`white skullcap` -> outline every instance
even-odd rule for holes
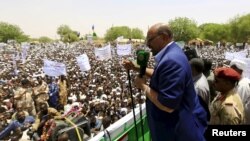
[[[102,94],[101,97],[102,100],[104,98],[107,99],[107,95],[106,94]]]
[[[121,108],[120,110],[121,112],[125,112],[127,114],[128,111],[127,108]]]
[[[74,102],[73,104],[72,102],[72,107],[76,107],[74,106],[80,107],[80,104],[78,102]]]
[[[233,59],[230,63],[230,67],[234,65],[239,69],[243,71],[245,70],[247,66],[246,62],[245,62],[242,60],[237,59]]]
[[[85,98],[86,100],[86,95],[80,95],[80,99],[84,100]]]

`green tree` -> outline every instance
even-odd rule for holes
[[[60,36],[60,40],[64,42],[69,42],[69,43],[77,41],[79,41],[79,35],[77,31],[73,31],[69,26],[65,25],[61,25],[57,30],[57,34]]]
[[[229,25],[227,24],[208,23],[204,23],[206,24],[203,24],[199,26],[200,32],[200,38],[205,39],[206,39],[210,40],[214,42],[223,41],[228,41],[229,39]]]
[[[174,39],[177,41],[184,41],[186,42],[190,40],[198,37],[199,30],[195,21],[193,20],[191,20],[185,17],[179,17],[177,18],[173,19],[175,20],[170,20],[169,23],[168,23],[172,30],[174,34]]]
[[[48,43],[53,41],[51,38],[44,36],[41,37],[37,40],[42,43]]]
[[[141,39],[145,38],[143,36],[143,32],[139,29],[138,28],[130,29],[129,27],[125,26],[119,26],[115,27],[111,27],[110,29],[108,29],[104,37],[105,41],[114,41],[114,40],[118,38],[116,37],[123,36],[125,38],[134,38]]]
[[[134,39],[144,39],[145,37],[143,35],[143,31],[138,28],[133,28],[131,32],[133,40]]]
[[[23,32],[18,26],[10,24],[4,22],[0,22],[0,42],[7,42],[9,40],[15,40],[20,43],[21,42],[23,42],[28,41],[29,37],[30,36],[25,35]]]
[[[236,16],[229,21],[230,33],[230,37],[231,41],[236,42],[246,42],[250,40],[250,14],[246,14],[248,15],[238,16]]]

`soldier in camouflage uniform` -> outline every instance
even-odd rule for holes
[[[49,88],[46,82],[44,81],[43,80],[41,77],[38,77],[37,80],[38,81],[38,85],[37,86],[33,88],[34,92],[34,96],[33,98],[35,102],[36,109],[38,112],[39,108],[38,108],[39,106],[37,105],[41,102],[44,102],[48,104],[49,95],[48,94]]]
[[[32,98],[34,94],[34,92],[30,85],[30,81],[27,79],[25,79],[21,81],[21,85],[22,85],[15,93],[14,97],[15,101],[15,105],[17,105],[21,104],[24,111],[26,111],[30,114],[28,115],[34,116],[36,115],[36,111],[33,99]]]
[[[240,78],[240,74],[231,68],[219,68],[215,70],[215,80],[214,84],[215,86],[215,90],[221,93],[217,95],[212,102],[210,106],[210,110],[211,116],[210,124],[223,125],[236,125],[244,123],[245,118],[244,113],[244,109],[243,104],[240,98],[235,89],[235,87],[237,84]]]

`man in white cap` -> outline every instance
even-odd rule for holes
[[[233,59],[230,63],[230,67],[237,71],[237,72],[241,74],[241,78],[238,84],[237,91],[241,98],[244,106],[245,111],[245,115],[246,119],[245,124],[250,124],[250,80],[243,75],[247,65],[244,61],[237,59]]]

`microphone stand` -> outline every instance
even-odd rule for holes
[[[140,102],[139,102],[140,116],[141,125],[142,137],[143,141],[144,141],[144,130],[143,125],[142,110],[142,104],[140,103],[142,99],[141,96],[143,95],[141,94],[142,92],[143,91],[139,90],[139,98]],[[146,68],[142,68],[142,66],[140,66],[140,73],[139,77],[142,78],[143,78],[143,74],[145,74],[145,72]]]
[[[132,106],[133,115],[134,123],[136,134],[136,140],[138,141],[139,139],[138,134],[136,121],[136,117],[134,108],[134,104],[132,90],[131,79],[130,74],[130,70],[127,70],[128,78],[129,82],[129,86],[131,98]]]

